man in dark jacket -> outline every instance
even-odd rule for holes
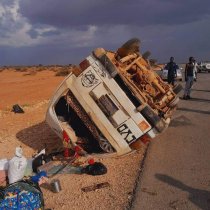
[[[191,98],[190,96],[191,88],[193,84],[194,76],[195,59],[192,57],[189,58],[189,63],[186,64],[185,71],[185,81],[186,81],[184,94],[183,99],[185,99],[186,100]]]
[[[174,81],[176,76],[177,78],[177,72],[178,66],[174,61],[174,57],[171,57],[170,60],[169,64],[168,62],[165,68],[166,69],[168,70],[168,74],[167,79],[168,83],[173,85],[174,87]]]

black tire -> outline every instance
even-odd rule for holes
[[[120,57],[121,58],[122,58],[130,54],[137,53],[139,53],[140,40],[137,38],[133,38],[129,40],[120,47],[117,51],[117,53]]]
[[[173,91],[176,95],[177,94],[183,89],[181,84],[177,84],[173,89]]]

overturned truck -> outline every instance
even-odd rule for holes
[[[181,90],[180,86],[173,87],[162,81],[160,77],[151,69],[149,62],[142,57],[139,51],[140,40],[134,38],[127,42],[115,52],[108,51],[102,48],[97,48],[85,59],[78,66],[74,66],[71,73],[65,79],[57,89],[50,101],[46,116],[46,120],[49,125],[62,140],[65,148],[69,149],[73,149],[77,146],[87,153],[115,153],[119,155],[125,154],[130,152],[142,141],[149,138],[153,138],[165,130],[168,126],[173,112],[176,108],[179,99],[176,94]]]

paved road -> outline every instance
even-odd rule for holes
[[[168,210],[172,209],[189,210],[198,210],[196,209],[210,210],[210,74],[206,73],[202,73],[198,75],[198,82],[194,83],[192,95],[193,99],[187,101],[183,100],[180,101],[178,109],[175,114],[169,128],[160,136],[153,141],[149,148],[143,169],[137,189],[136,197],[133,204],[133,209],[138,210]]]

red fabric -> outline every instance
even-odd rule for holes
[[[70,149],[66,148],[64,150],[64,157],[69,157],[70,155],[69,150]]]
[[[70,139],[68,135],[64,129],[63,134],[63,141],[64,141],[68,143]]]
[[[95,162],[93,158],[92,158],[88,160],[89,165],[93,165]]]

